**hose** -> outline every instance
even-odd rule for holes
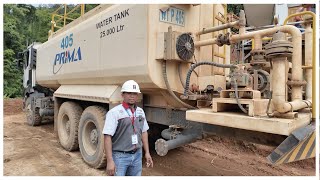
[[[182,80],[181,71],[181,63],[179,63],[178,66],[178,72],[180,81],[184,89],[185,89],[186,86],[185,85],[184,81]],[[189,94],[194,94],[189,88],[188,91]]]
[[[236,100],[237,104],[242,111],[247,114],[248,113],[247,110],[245,110],[241,104],[240,105],[238,94],[238,90],[237,83],[235,79],[236,78],[232,78],[234,83],[235,92]]]
[[[186,84],[185,82],[186,86],[184,88],[184,97],[188,97],[187,94],[188,89],[190,82],[190,78],[191,74],[195,68],[201,65],[208,65],[224,68],[237,68],[237,66],[235,65],[231,65],[221,64],[213,62],[198,62],[200,63],[196,63],[192,65],[188,71],[186,79]]]
[[[166,86],[167,89],[170,94],[173,98],[184,106],[191,109],[196,109],[196,108],[182,101],[175,95],[170,86],[168,81],[166,69],[166,61],[163,61],[162,65],[163,75]]]

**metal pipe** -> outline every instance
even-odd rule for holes
[[[194,44],[195,48],[196,47],[204,46],[211,45],[219,43],[217,42],[217,38],[211,38],[213,39],[208,39],[200,41],[196,41]]]
[[[312,51],[313,55],[312,60],[312,65],[313,69],[312,70],[312,85],[313,83],[312,90],[312,102],[315,102],[313,103],[312,104],[312,118],[315,119],[316,117],[316,110],[315,105],[316,99],[316,85],[315,87],[316,81],[316,28],[315,30],[316,24],[316,14],[310,11],[304,11],[304,12],[293,14],[289,16],[285,19],[284,24],[287,24],[287,22],[290,18],[295,16],[304,15],[308,14],[308,15],[312,16],[312,21],[313,33],[312,38],[313,36]]]
[[[51,27],[51,33],[54,33],[55,22],[54,19],[55,15],[53,14],[52,14]]]
[[[237,66],[232,64],[221,64],[212,62],[202,61],[203,62],[199,62],[192,65],[191,66],[187,73],[186,82],[186,86],[184,90],[184,94],[179,97],[183,99],[188,99],[187,91],[188,91],[190,80],[191,74],[193,70],[197,67],[201,65],[208,65],[224,68],[237,68]]]
[[[222,25],[209,28],[204,28],[200,31],[196,32],[195,35],[198,35],[196,36],[209,33],[222,30],[230,28],[238,25],[239,21],[236,21],[234,22],[227,23]]]
[[[293,102],[287,102],[286,99],[286,90],[284,85],[286,84],[287,79],[283,72],[286,72],[286,65],[287,61],[286,57],[280,57],[272,59],[273,68],[271,81],[272,85],[272,90],[273,92],[272,97],[273,103],[275,110],[279,112],[280,113],[285,113],[290,112],[309,107],[312,105],[310,101],[296,100],[298,99],[291,101]]]
[[[255,40],[254,39],[250,40],[252,41],[252,48],[250,49],[256,49],[254,45],[255,44]],[[261,41],[272,40],[272,38],[270,37],[266,37],[261,39],[263,40]],[[261,44],[262,46],[262,41]]]
[[[255,27],[246,27],[246,31],[250,31],[264,29],[272,28],[276,26],[278,26],[278,24],[272,24],[274,25],[270,25]],[[304,21],[300,21],[296,22],[292,22],[284,24],[285,25],[293,25],[297,24],[304,23]]]
[[[64,27],[66,24],[66,17],[67,9],[67,5],[65,3],[64,8]]]
[[[240,10],[239,17],[239,26],[240,26],[239,30],[239,34],[245,34],[246,29],[245,28],[246,24],[246,20],[244,10]]]
[[[257,35],[257,36],[254,37],[254,41],[253,42],[254,46],[254,50],[262,50],[262,38],[261,37]]]
[[[315,14],[313,12],[309,11],[303,11],[305,12],[301,12],[293,14],[292,14],[287,17],[286,18],[284,21],[283,25],[286,25],[290,18],[297,16],[305,15],[308,14],[312,16],[315,16]],[[315,17],[314,18],[313,20],[315,20]]]
[[[295,81],[302,82],[302,38],[300,30],[297,27],[285,25],[284,26],[280,26],[264,30],[235,35],[230,37],[230,42],[233,43],[246,39],[250,39],[253,38],[258,39],[268,35],[274,34],[278,31],[291,34],[292,36],[293,47],[292,62],[292,80]],[[286,82],[285,76],[282,75],[281,77],[284,81],[274,77],[275,73],[273,73],[273,79],[272,77],[273,82],[272,87],[273,85],[273,90],[281,90],[278,92],[274,92],[273,100],[275,104],[277,112],[284,113],[291,111],[299,110],[300,109],[305,108],[311,105],[311,101],[302,101],[302,91],[301,86],[292,86],[292,102],[286,102],[286,100],[283,96],[283,90],[285,91],[282,84],[277,82]],[[285,72],[285,63],[277,63],[272,66],[283,70],[272,70],[278,72]],[[256,43],[260,41],[259,40],[255,42],[255,46],[257,47]],[[284,96],[285,97],[286,92]]]
[[[311,25],[309,22],[306,26],[305,33],[305,66],[312,66],[312,53],[313,55],[312,48],[312,30]],[[307,80],[306,89],[306,100],[312,101],[312,69],[307,68],[306,70],[305,68],[306,82]]]
[[[171,139],[171,135],[172,131],[171,129],[166,129],[161,132],[161,136],[167,140],[170,140]]]
[[[75,11],[76,10],[80,7],[81,8],[80,6],[82,5],[77,4],[79,5],[76,5],[73,9],[69,11],[66,15],[68,15]]]
[[[289,105],[286,101],[286,91],[285,86],[287,79],[286,81],[286,77],[284,74],[286,71],[286,65],[287,61],[288,61],[286,57],[279,57],[281,58],[276,58],[272,59],[272,67],[273,65],[272,73],[272,77],[271,81],[272,87],[272,102],[274,106],[274,107],[277,111],[282,113],[285,112],[289,112],[287,111],[291,109],[290,103]]]
[[[59,5],[61,6],[52,13],[53,14],[57,13],[60,9],[64,7],[64,5]]]
[[[292,112],[301,109],[309,107],[312,103],[309,101],[303,101],[300,99],[295,99],[294,98],[292,102],[287,102],[287,98],[286,97],[287,93],[286,90],[287,76],[288,70],[287,68],[288,60],[286,55],[279,55],[275,56],[271,56],[272,66],[273,67],[272,72],[272,80],[271,78],[272,86],[272,93],[273,91],[272,98],[274,107],[277,112],[282,113],[286,113],[290,111]],[[274,42],[273,43],[284,41],[286,39],[284,33],[276,33],[273,37]],[[300,87],[301,89],[300,85],[295,85],[292,87]],[[273,114],[276,116],[277,114],[278,113]],[[280,116],[283,117],[285,116]]]
[[[163,139],[158,139],[155,144],[155,149],[158,155],[161,156],[165,156],[168,152],[169,150],[174,149],[183,145],[185,145],[191,143],[195,141],[200,137],[200,133],[192,132],[184,132],[186,131],[185,129],[182,133],[184,134],[178,134],[175,139],[172,139],[167,141]],[[167,134],[166,137],[168,136]]]
[[[313,29],[312,34],[313,39],[312,48],[312,84],[312,102],[315,102],[316,92],[316,85],[315,87],[316,81],[316,69],[315,71],[316,65],[316,31]],[[285,19],[284,24],[286,24],[289,19],[295,16],[303,15],[307,15],[305,14],[312,16],[312,24],[313,28],[314,28],[315,28],[316,14],[310,11],[306,11],[304,12],[293,14],[289,16]],[[314,120],[316,116],[316,112],[315,103],[312,103],[312,116]]]
[[[84,15],[85,11],[85,4],[81,4],[81,16]]]
[[[268,35],[272,35],[278,31],[291,34],[292,36],[293,49],[292,60],[292,80],[295,81],[302,81],[302,38],[300,30],[297,27],[289,25],[283,25],[285,26],[280,26],[268,29],[256,31],[254,32],[250,32],[243,34],[234,35],[230,37],[230,41],[231,43],[235,43],[242,40],[256,38],[254,39],[258,39],[258,35],[260,38],[264,37]],[[302,100],[302,91],[301,87],[297,86],[293,86],[295,87],[292,87],[292,100]],[[256,43],[255,41],[255,47],[260,47]]]
[[[298,112],[290,112],[283,114],[276,111],[275,111],[273,115],[276,117],[284,118],[289,119],[293,119],[298,118]]]
[[[46,116],[53,116],[54,114],[54,109],[39,109],[39,114],[41,117]]]

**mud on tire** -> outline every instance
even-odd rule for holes
[[[102,133],[104,125],[105,117],[107,110],[99,106],[90,106],[83,111],[80,121],[79,128],[79,146],[82,157],[85,162],[92,167],[97,168],[102,168],[106,166],[106,159],[104,149],[104,137]]]
[[[59,139],[60,143],[63,147],[65,149],[68,151],[73,151],[78,149],[79,148],[78,141],[78,132],[79,122],[83,109],[77,104],[73,102],[64,102],[61,106],[59,110],[58,117],[57,126]]]
[[[28,125],[33,126],[39,126],[41,123],[42,118],[39,113],[39,108],[36,107],[34,111],[32,110],[31,105],[31,97],[27,98],[25,105],[26,117]]]

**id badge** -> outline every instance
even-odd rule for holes
[[[132,143],[133,145],[138,144],[138,138],[137,134],[133,134],[135,135],[132,135]]]

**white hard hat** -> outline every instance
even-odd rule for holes
[[[139,85],[133,80],[129,80],[125,82],[122,86],[121,92],[128,92],[141,93],[139,87]]]

